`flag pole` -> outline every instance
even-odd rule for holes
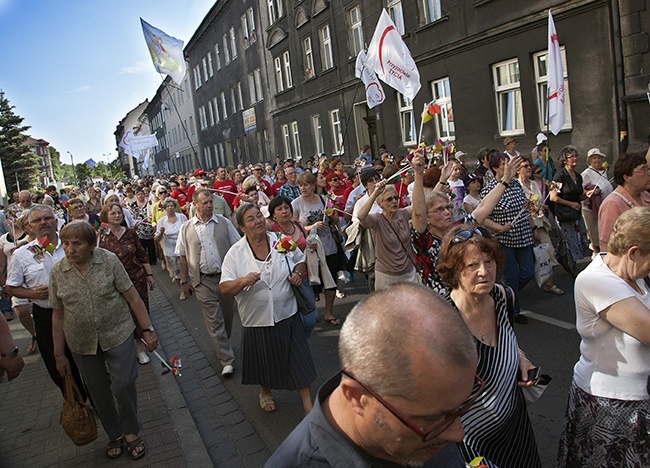
[[[191,139],[185,124],[181,116],[177,106],[169,89],[166,85],[165,88],[167,90],[168,94],[178,118],[190,145],[195,161],[197,165],[196,168],[201,168],[201,163],[198,157],[198,155],[194,145]],[[166,84],[168,85],[174,81],[170,79],[170,83]],[[163,83],[164,85],[164,78]]]
[[[421,121],[419,131],[417,144],[419,145],[422,141],[422,136],[424,120],[424,111],[425,113],[427,108],[427,104],[426,101],[423,105],[423,111],[421,114]]]

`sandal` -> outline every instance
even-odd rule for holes
[[[556,286],[557,285],[551,285],[553,286],[543,288],[544,291],[550,293],[557,295],[563,295],[564,293],[564,291]]]
[[[341,323],[340,319],[336,317],[334,317],[327,319],[326,317],[325,321],[328,322],[330,325],[335,326],[339,326]]]
[[[136,439],[130,442],[126,441],[126,446],[133,460],[136,460],[144,456],[145,452],[145,446],[144,442],[141,437],[137,437]]]
[[[109,441],[106,448],[105,452],[107,457],[111,459],[115,459],[121,456],[123,451],[124,441],[123,436],[118,439],[113,441]]]
[[[337,289],[336,293],[336,297],[339,298],[346,298],[347,296],[346,294],[342,292]]]
[[[261,409],[265,412],[270,413],[275,412],[276,410],[275,402],[272,396],[264,397],[260,394],[259,397],[259,401]]]
[[[35,335],[32,335],[30,343],[27,348],[27,352],[28,354],[32,354],[35,353],[38,348],[38,347]]]

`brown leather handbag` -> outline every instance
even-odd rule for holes
[[[94,416],[83,400],[74,379],[71,375],[64,375],[64,399],[60,421],[63,428],[66,433],[76,446],[82,446],[94,441],[98,437],[97,428]]]

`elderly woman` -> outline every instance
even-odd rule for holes
[[[413,157],[414,175],[412,230],[411,234],[417,267],[424,284],[431,288],[443,297],[448,298],[450,290],[440,277],[437,271],[437,263],[443,237],[453,227],[452,210],[448,196],[442,191],[431,191],[429,195],[425,196],[425,183],[424,158],[420,153]],[[501,183],[497,183],[483,199],[472,213],[461,220],[461,223],[482,223],[495,207],[511,182],[522,159],[514,158],[507,163],[503,173],[500,177]],[[446,168],[443,177],[447,177],[449,172]],[[434,185],[438,185],[437,179]]]
[[[576,326],[582,340],[580,346],[581,356],[574,368],[573,381],[568,400],[564,430],[560,442],[557,466],[614,467],[650,467],[650,377],[650,290],[643,280],[650,272],[650,207],[634,207],[620,215],[612,230],[607,253],[596,256],[589,266],[577,276],[575,286]]]
[[[236,209],[246,203],[254,204],[260,207],[264,216],[268,218],[268,205],[270,200],[258,184],[258,182],[254,176],[248,176],[242,184],[242,191],[234,201],[234,205]]]
[[[92,227],[98,228],[100,223],[98,215],[92,214],[87,213],[87,209],[86,205],[82,199],[78,198],[74,198],[69,201],[68,206],[68,216],[70,222],[75,221],[83,221],[89,223]]]
[[[135,220],[130,210],[126,208],[122,208],[123,219],[122,224],[124,227],[131,228],[135,225]],[[104,206],[111,204],[117,204],[122,206],[119,199],[118,195],[114,194],[107,196],[104,200]]]
[[[135,192],[136,200],[130,206],[135,222],[133,227],[141,243],[147,252],[150,260],[150,265],[156,265],[157,261],[154,239],[155,233],[155,228],[151,223],[151,214],[152,202],[147,199],[146,192],[143,187],[136,187]]]
[[[121,456],[125,441],[127,450],[134,460],[142,457],[145,452],[144,442],[138,434],[141,426],[137,411],[136,379],[138,372],[135,363],[135,349],[132,337],[134,326],[130,310],[141,329],[145,331],[143,338],[149,351],[157,348],[158,340],[144,305],[121,263],[115,255],[101,248],[96,248],[96,233],[89,224],[76,221],[64,227],[59,235],[66,257],[52,267],[49,290],[50,299],[53,309],[52,323],[56,367],[61,375],[70,374],[70,364],[64,353],[64,344],[67,343],[88,389],[100,420],[109,440],[106,450],[106,457],[115,458]]]
[[[86,202],[87,213],[92,214],[99,214],[101,210],[102,205],[101,194],[101,188],[94,186],[90,186],[87,191],[88,199]]]
[[[156,228],[156,235],[154,239],[155,242],[163,241],[163,247],[167,270],[172,281],[178,285],[180,290],[180,294],[179,298],[181,301],[187,299],[180,285],[180,271],[179,256],[175,254],[175,248],[180,230],[182,224],[187,221],[187,217],[182,213],[176,213],[176,200],[168,196],[163,202],[165,207],[166,215],[159,219]]]
[[[604,199],[613,191],[613,187],[608,178],[607,169],[603,167],[603,163],[606,157],[598,148],[591,148],[587,154],[587,159],[588,167],[581,174],[583,182],[583,187],[586,192],[591,190],[591,196],[583,201],[582,212],[590,243],[590,247],[594,254],[594,256],[600,252],[598,225],[598,211]]]
[[[147,254],[133,230],[122,226],[123,216],[123,210],[119,203],[105,204],[100,214],[100,220],[105,226],[98,238],[98,246],[116,254],[126,270],[135,288],[145,305],[148,313],[149,308],[148,295],[148,289],[153,290],[155,283]],[[136,325],[136,345],[138,361],[142,364],[147,364],[150,360],[141,343],[142,329]]]
[[[593,189],[587,192],[584,191],[581,175],[575,171],[578,161],[578,153],[575,147],[567,146],[561,150],[559,160],[561,168],[554,178],[555,183],[550,193],[550,200],[555,203],[555,214],[559,230],[560,241],[558,245],[557,260],[563,268],[575,278],[578,273],[576,261],[583,258],[583,251],[588,248],[588,243],[586,229],[581,215],[582,201],[592,195]]]
[[[300,221],[307,233],[315,231],[322,243],[327,264],[333,278],[337,278],[337,272],[346,269],[346,258],[341,245],[333,236],[337,233],[338,215],[335,211],[330,215],[326,215],[326,200],[315,193],[316,178],[313,173],[306,171],[298,175],[297,182],[301,195],[292,201],[293,219]],[[335,295],[337,287],[325,289],[324,293],[326,302],[325,315],[325,321],[334,326],[340,325],[341,321],[332,314]]]
[[[242,384],[260,385],[259,404],[263,411],[272,412],[277,409],[271,393],[272,389],[298,390],[305,413],[309,413],[312,408],[309,385],[315,379],[316,375],[310,351],[300,318],[297,312],[297,303],[291,286],[299,286],[307,274],[303,254],[299,249],[281,254],[276,248],[278,238],[276,234],[267,232],[265,219],[258,206],[246,204],[237,211],[237,224],[245,236],[230,248],[223,261],[220,287],[223,294],[235,296],[243,328],[242,339],[243,368]]]
[[[635,206],[650,206],[650,175],[647,162],[642,153],[620,154],[614,168],[614,180],[618,186],[604,201],[599,209],[598,224],[601,251],[606,252],[608,248],[608,244],[613,225],[621,213]]]
[[[541,467],[539,456],[523,393],[520,387],[531,386],[536,383],[528,379],[528,371],[535,367],[519,348],[513,327],[510,321],[507,302],[512,300],[501,285],[495,285],[497,272],[503,265],[503,255],[496,240],[487,237],[487,231],[470,226],[458,226],[445,236],[439,258],[438,270],[443,281],[451,287],[451,299],[476,341],[478,356],[477,374],[486,384],[485,391],[462,418],[465,435],[460,447],[467,463],[479,455],[485,457],[484,462],[490,467]]]

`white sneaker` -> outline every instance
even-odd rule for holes
[[[222,372],[222,376],[226,377],[230,377],[234,373],[234,369],[233,365],[227,365],[223,367]]]
[[[137,353],[137,357],[139,364],[144,365],[149,363],[150,361],[148,354],[144,351]]]

